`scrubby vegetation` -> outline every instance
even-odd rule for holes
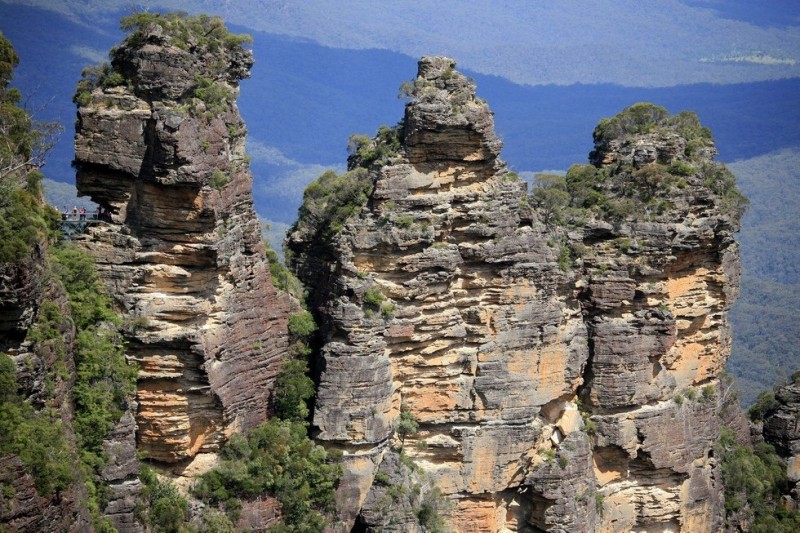
[[[8,87],[19,59],[10,42],[0,33],[0,263],[18,263],[29,256],[34,245],[46,238],[58,216],[55,211],[40,203],[42,174],[36,168],[43,163],[44,155],[52,146],[60,130],[60,125],[53,123],[36,122],[27,111],[18,105],[21,97],[18,90]]]
[[[127,81],[121,73],[115,71],[109,62],[104,62],[97,65],[90,66],[83,69],[81,73],[81,79],[77,85],[75,94],[73,96],[73,102],[81,106],[85,106],[91,103],[91,93],[97,87],[108,88],[127,84]]]
[[[266,253],[273,283],[276,287],[292,296],[300,302],[304,302],[306,297],[306,291],[299,279],[288,269],[275,250],[269,244],[265,242]]]
[[[144,43],[145,36],[154,25],[160,27],[161,33],[169,38],[172,45],[183,50],[200,55],[204,53],[218,54],[222,51],[233,51],[253,42],[252,37],[246,34],[236,34],[229,32],[221,18],[205,15],[191,16],[185,12],[152,13],[148,12],[139,12],[121,19],[120,28],[128,34],[122,45],[136,48]],[[208,110],[221,113],[234,97],[234,89],[215,79],[221,75],[226,62],[218,61],[211,64],[211,71],[196,76],[196,86],[192,96],[204,102]],[[91,92],[98,87],[106,88],[128,84],[125,74],[115,69],[113,65],[107,62],[85,68],[82,72],[82,78],[78,84],[72,101],[81,106],[87,106],[91,101]]]
[[[734,519],[750,523],[749,531],[756,533],[787,533],[800,530],[800,513],[787,511],[781,503],[781,494],[787,485],[786,465],[775,452],[772,446],[763,442],[757,444],[752,448],[737,444],[734,431],[724,427],[715,452],[721,464],[723,482],[725,489],[725,509],[729,520]]]
[[[38,184],[42,175],[32,170],[24,187],[15,182],[14,177],[0,178],[0,263],[19,263],[30,257],[33,248],[36,244],[54,235],[55,222],[59,219],[58,213],[48,206],[42,205],[38,196]]]
[[[630,106],[614,117],[601,120],[596,127],[593,134],[595,142],[606,142],[616,139],[620,139],[630,135],[675,131],[696,147],[709,146],[713,144],[712,135],[709,129],[702,126],[696,114],[689,111],[683,111],[675,115],[670,115],[665,108],[646,102],[640,102]]]
[[[317,329],[312,314],[305,310],[290,316],[288,328],[292,339],[292,358],[285,361],[283,367],[276,380],[272,401],[274,414],[281,419],[304,423],[309,415],[309,403],[314,394],[314,383],[308,375],[309,371],[308,358],[311,352],[309,346],[310,338]]]
[[[369,168],[373,163],[384,164],[393,158],[399,156],[402,149],[402,141],[401,137],[403,129],[402,123],[392,127],[384,125],[380,126],[375,137],[371,138],[365,135],[352,135],[348,142],[348,164],[351,169],[358,167]]]
[[[404,445],[405,439],[408,435],[412,435],[417,432],[419,428],[419,424],[415,416],[407,404],[404,401],[401,405],[400,415],[397,427],[397,432],[401,440],[401,450]]]
[[[153,470],[144,465],[140,470],[139,478],[145,486],[140,493],[136,509],[137,518],[157,533],[181,533],[186,531],[185,522],[188,512],[188,505],[186,499],[182,497],[175,486],[168,482],[159,479]]]
[[[617,162],[604,165],[573,164],[564,176],[547,174],[538,176],[538,186],[532,192],[531,200],[539,209],[546,224],[582,224],[587,217],[598,216],[613,221],[621,221],[633,217],[640,219],[653,219],[667,212],[674,207],[678,193],[692,184],[705,186],[719,198],[718,208],[738,220],[747,206],[747,200],[736,188],[735,177],[724,165],[696,158],[702,149],[713,147],[711,132],[702,126],[694,113],[685,111],[672,116],[663,108],[647,103],[638,103],[626,109],[615,117],[600,121],[594,133],[596,147],[600,149],[612,142],[627,143],[629,136],[650,133],[664,135],[679,134],[686,143],[685,153],[679,154],[677,159],[666,162],[658,160],[638,168],[629,163]]]
[[[233,89],[226,84],[198,75],[195,78],[196,82],[196,86],[194,90],[194,97],[204,102],[208,110],[217,113],[223,113],[226,109],[229,103],[235,99],[235,93]]]
[[[192,493],[209,504],[222,506],[233,519],[237,516],[243,499],[254,498],[267,494],[275,496],[281,503],[284,522],[290,531],[321,531],[325,524],[325,515],[332,510],[334,493],[341,469],[337,461],[307,437],[307,428],[304,423],[274,418],[244,436],[235,434],[221,451],[222,461],[218,467],[202,476]]]
[[[308,186],[304,192],[303,203],[299,210],[299,216],[294,228],[303,230],[313,236],[326,240],[342,230],[346,221],[366,204],[372,192],[374,185],[366,169],[362,168],[357,168],[339,175],[331,170],[325,172],[315,181]]]
[[[76,377],[72,392],[74,408],[73,426],[86,482],[90,509],[97,528],[104,530],[109,527],[108,520],[101,517],[104,495],[104,486],[99,476],[107,461],[102,444],[122,415],[135,389],[137,370],[125,362],[123,341],[117,330],[118,319],[112,309],[111,302],[97,276],[91,256],[71,243],[63,242],[51,249],[51,270],[67,291],[72,317],[77,333],[74,354]]]
[[[298,219],[290,232],[299,231],[316,240],[327,241],[342,230],[347,220],[367,204],[374,188],[373,178],[368,171],[374,165],[381,165],[396,157],[400,157],[402,125],[399,124],[393,128],[381,126],[375,138],[359,135],[351,136],[348,145],[348,171],[340,175],[331,170],[325,172],[305,189],[303,196],[303,203],[299,210]]]
[[[56,492],[64,490],[74,482],[76,473],[73,467],[74,459],[65,436],[59,413],[54,409],[48,408],[38,411],[18,393],[17,372],[15,364],[7,354],[0,354],[0,454],[12,454],[17,455],[33,476],[38,494],[48,496]],[[7,496],[8,487],[0,486],[0,491]]]
[[[145,33],[150,26],[155,25],[160,26],[164,34],[171,37],[173,45],[185,50],[193,51],[199,48],[215,53],[225,49],[234,49],[252,43],[252,36],[245,34],[236,34],[229,32],[221,18],[203,14],[192,16],[182,11],[162,13],[139,12],[121,19],[120,28],[129,34],[125,41],[127,45],[136,46],[144,39]]]

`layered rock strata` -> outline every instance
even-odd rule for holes
[[[800,510],[800,373],[795,372],[793,381],[777,389],[775,396],[778,405],[764,420],[762,433],[765,441],[773,445],[778,453],[787,462],[787,476],[790,485],[787,492],[791,502],[787,502],[788,506],[796,510]]]
[[[248,75],[253,55],[237,44],[219,43],[216,50],[192,37],[181,43],[156,23],[140,28],[111,54],[113,71],[127,82],[123,86],[95,88],[79,108],[75,142],[78,191],[100,205],[107,216],[106,223],[92,227],[80,243],[95,256],[100,274],[125,321],[127,353],[139,367],[135,418],[137,446],[149,459],[183,468],[199,454],[215,451],[231,432],[246,430],[267,419],[270,392],[287,344],[288,299],[273,288],[252,200],[252,178],[245,156],[246,129],[235,103],[239,81]]]
[[[422,58],[402,124],[355,148],[349,164],[353,179],[369,175],[369,198],[346,223],[322,227],[317,211],[305,207],[288,240],[298,275],[308,284],[322,334],[318,391],[313,419],[318,440],[344,450],[345,474],[339,490],[340,530],[353,525],[390,531],[409,530],[409,526],[380,522],[375,513],[375,486],[400,440],[396,431],[401,411],[408,409],[420,424],[418,432],[404,437],[403,451],[451,501],[448,521],[456,531],[716,531],[721,519],[719,478],[712,450],[718,435],[716,384],[731,345],[726,315],[738,288],[737,221],[724,192],[711,186],[722,168],[713,163],[714,145],[693,117],[685,117],[693,129],[657,117],[650,131],[597,135],[589,188],[616,209],[584,206],[576,196],[575,179],[557,195],[527,195],[526,186],[499,157],[501,143],[494,132],[492,113],[451,59]],[[580,221],[555,213],[581,207]]]

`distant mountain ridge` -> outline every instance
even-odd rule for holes
[[[797,30],[799,7],[787,2],[763,2],[751,7],[740,0],[728,2],[605,0],[588,3],[575,0],[547,3],[516,0],[479,4],[448,0],[397,0],[388,9],[384,4],[368,0],[287,2],[283,0],[191,1],[161,0],[147,4],[149,9],[183,9],[193,12],[211,12],[224,16],[229,23],[247,27],[251,31],[261,31],[311,40],[333,48],[391,50],[413,57],[440,52],[458,58],[462,66],[483,74],[498,75],[520,84],[614,83],[629,86],[670,86],[700,82],[735,83],[800,76],[800,34]],[[62,0],[3,0],[11,4],[44,7],[90,25],[117,12],[132,9],[129,0],[92,1]],[[768,23],[781,19],[794,26],[775,26]],[[747,7],[753,15],[743,20]]]
[[[262,216],[287,224],[294,220],[303,188],[326,169],[341,162],[349,135],[373,131],[381,124],[392,125],[405,103],[395,97],[399,86],[413,69],[417,58],[384,50],[348,50],[329,48],[307,41],[257,31],[254,42],[255,65],[252,78],[243,82],[240,107],[249,129],[248,149],[256,178],[255,189],[256,206]],[[503,78],[466,71],[476,79],[480,92],[493,102],[498,133],[506,141],[502,156],[518,172],[565,168],[572,162],[582,160],[591,145],[590,131],[598,121],[637,101],[652,101],[675,112],[685,109],[695,110],[716,135],[725,161],[749,158],[800,144],[800,102],[794,96],[800,92],[800,79],[730,85],[693,85],[655,89],[622,87],[617,85],[525,86],[511,83]],[[47,175],[57,181],[73,181],[71,124],[76,109],[70,100],[81,69],[92,63],[92,51],[110,48],[118,34],[116,17],[100,18],[104,25],[92,30],[50,11],[0,3],[0,28],[13,40],[23,59],[15,81],[29,93],[36,92],[40,103],[49,102],[41,118],[61,120],[67,132],[48,160]],[[243,27],[234,27],[235,31],[248,31]]]

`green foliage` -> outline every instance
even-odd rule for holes
[[[425,529],[422,530],[432,533],[443,533],[446,529],[446,524],[441,512],[449,508],[448,503],[446,499],[438,487],[435,487],[425,494],[422,502],[416,511],[416,515],[420,525]]]
[[[595,492],[594,494],[595,504],[596,509],[599,513],[602,509],[604,504],[605,499],[605,495],[603,493],[599,492]]]
[[[417,432],[419,428],[418,422],[415,416],[411,411],[408,405],[404,401],[401,406],[400,416],[396,430],[401,440],[401,446],[403,446],[406,437]]]
[[[374,481],[377,484],[381,486],[389,486],[391,482],[390,476],[384,472],[378,471],[375,476]]]
[[[413,216],[409,215],[403,215],[396,217],[395,222],[396,225],[401,228],[408,228],[412,226],[414,222]]]
[[[567,189],[567,182],[565,176],[554,174],[537,174],[537,186],[532,192],[532,198],[533,204],[541,211],[545,224],[560,224],[564,222],[564,211],[570,203],[570,195]]]
[[[299,210],[299,216],[294,228],[322,240],[327,240],[342,230],[347,220],[365,206],[373,190],[374,185],[365,168],[358,168],[339,175],[331,170],[325,172],[304,190],[303,203]]]
[[[219,169],[214,169],[211,176],[209,180],[209,186],[215,189],[220,190],[230,181],[230,177]]]
[[[705,164],[699,169],[705,185],[720,197],[720,207],[736,220],[739,220],[746,210],[749,204],[748,200],[738,189],[736,185],[736,178],[732,172],[723,164]]]
[[[38,194],[32,194],[38,186],[38,182],[32,187],[23,188],[12,182],[10,177],[4,180],[0,178],[0,263],[20,263],[29,258],[35,245],[53,235],[60,217],[57,212],[48,206],[43,206],[39,199]],[[0,133],[0,147],[3,140],[2,133]]]
[[[295,298],[302,304],[304,304],[306,293],[304,287],[300,281],[285,265],[280,259],[277,252],[268,245],[270,244],[265,243],[266,253],[269,265],[273,283],[279,289],[289,294]]]
[[[5,189],[7,185],[24,186],[25,176],[32,170],[43,165],[45,155],[54,144],[63,128],[56,122],[40,122],[33,119],[28,111],[18,105],[21,98],[20,92],[14,88],[9,89],[8,84],[13,76],[13,69],[17,64],[19,59],[9,41],[0,34],[0,108],[0,187]],[[9,191],[0,189],[0,198],[7,195]]]
[[[289,319],[288,326],[289,332],[291,335],[307,339],[316,331],[317,327],[313,317],[310,312],[304,310],[298,313],[292,314]]]
[[[308,418],[309,414],[308,403],[315,393],[314,383],[308,375],[308,365],[306,361],[297,359],[290,359],[285,362],[281,371],[276,378],[275,387],[273,393],[273,406],[275,415],[281,419],[302,422]]]
[[[73,96],[73,102],[81,106],[85,106],[91,103],[91,94],[94,89],[98,87],[108,88],[127,84],[127,81],[122,73],[116,72],[112,66],[107,62],[106,62],[84,68],[81,73],[81,79],[77,85],[75,94]]]
[[[58,413],[52,409],[45,409],[38,412],[18,394],[16,366],[8,355],[0,353],[0,454],[12,454],[17,455],[33,476],[38,494],[45,497],[64,489],[73,483],[75,475],[73,467],[74,461]]]
[[[563,224],[567,223],[580,224],[587,215],[592,214],[617,222],[633,217],[649,219],[662,215],[672,209],[675,189],[685,189],[690,183],[697,183],[691,177],[700,176],[706,186],[719,197],[718,207],[738,220],[747,206],[747,199],[737,190],[734,176],[722,164],[705,162],[696,166],[684,161],[676,160],[668,165],[657,162],[638,168],[622,163],[596,167],[589,165],[573,165],[564,177],[553,175],[539,176],[539,185],[533,192],[532,199],[547,223]],[[683,112],[671,117],[665,109],[652,104],[640,103],[626,109],[614,118],[602,120],[595,130],[596,146],[615,139],[625,140],[626,136],[652,132],[677,133],[683,136],[687,143],[700,143],[700,147],[713,145],[710,130],[701,126],[694,112]]]
[[[306,435],[306,426],[300,422],[278,420],[273,418],[252,431],[246,437],[235,434],[221,451],[222,460],[219,466],[203,475],[193,490],[194,494],[207,503],[225,506],[231,514],[236,514],[239,498],[251,498],[270,493],[279,499],[284,513],[284,523],[293,531],[321,531],[325,524],[325,514],[332,511],[335,489],[341,474],[341,465],[327,454],[325,449],[313,443]]]
[[[772,446],[762,442],[751,448],[737,444],[735,432],[728,428],[722,428],[719,441],[715,449],[720,462],[725,495],[725,507],[728,517],[743,513],[752,517],[750,531],[766,532],[797,531],[800,526],[800,513],[786,511],[781,504],[781,494],[787,487],[786,465],[776,454]]]
[[[705,385],[701,390],[700,403],[707,403],[713,400],[717,391],[713,385]]]
[[[375,137],[371,139],[365,135],[352,135],[348,141],[349,165],[351,169],[358,167],[369,168],[373,163],[384,164],[390,159],[398,156],[402,149],[402,124],[392,127],[384,125],[380,126]]]
[[[393,302],[384,301],[380,306],[381,315],[385,318],[391,318],[394,314],[396,307]]]
[[[67,291],[73,318],[77,331],[75,358],[76,370],[76,381],[72,391],[75,408],[73,423],[82,460],[98,473],[104,464],[102,442],[122,415],[128,398],[135,389],[137,370],[126,363],[120,338],[113,325],[118,320],[112,310],[111,303],[96,274],[91,256],[73,244],[65,242],[51,249],[51,264],[53,272],[61,281]]]
[[[376,308],[380,308],[381,304],[384,302],[386,298],[378,287],[372,286],[367,289],[364,294],[363,298],[363,302],[365,305],[372,306]]]
[[[771,389],[760,393],[755,402],[748,410],[748,414],[751,420],[756,421],[761,421],[779,407],[780,403],[776,400],[774,392]]]
[[[233,34],[228,31],[221,17],[211,17],[205,14],[190,16],[184,11],[161,13],[139,12],[121,19],[120,28],[129,34],[125,42],[131,46],[136,46],[142,43],[145,34],[152,25],[157,25],[161,27],[164,35],[170,36],[173,45],[185,50],[203,48],[213,53],[217,52],[223,49],[231,50],[241,48],[245,44],[252,44],[252,36],[245,34]]]
[[[194,97],[202,101],[206,104],[207,109],[217,113],[223,113],[226,109],[228,104],[235,99],[235,91],[225,83],[216,81],[196,74],[195,79],[197,85],[194,90]]]
[[[614,117],[601,120],[594,130],[594,140],[612,140],[628,135],[646,133],[651,132],[670,115],[665,108],[646,102],[641,102],[632,105]]]
[[[19,57],[15,51],[11,42],[0,33],[0,99],[4,96],[9,83],[13,78],[13,71],[19,63]]]
[[[148,525],[154,533],[183,533],[188,531],[186,521],[188,514],[188,507],[186,499],[182,497],[175,486],[168,481],[160,480],[152,469],[142,465],[139,477],[144,486],[140,494],[136,510],[138,518]]]
[[[695,167],[687,163],[680,161],[675,161],[667,167],[667,171],[671,174],[677,176],[690,176],[694,175],[698,171]]]
[[[710,145],[712,141],[711,133],[709,129],[702,126],[695,113],[688,111],[683,111],[675,115],[670,115],[665,108],[646,102],[639,102],[625,109],[614,117],[601,120],[594,131],[595,142],[605,142],[631,135],[655,132],[659,130],[671,129],[676,131],[689,142],[693,141],[700,145]]]
[[[117,318],[112,309],[111,302],[97,275],[92,257],[84,250],[68,242],[62,242],[57,246],[50,249],[51,268],[56,276],[60,279],[68,293],[72,315],[77,329],[83,330],[103,321],[117,322]]]
[[[558,265],[560,270],[564,272],[568,271],[571,265],[571,254],[570,247],[563,243],[559,245],[559,252]]]

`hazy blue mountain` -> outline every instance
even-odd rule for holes
[[[733,163],[729,166],[737,175],[741,189],[750,199],[751,205],[743,220],[743,227],[739,236],[743,273],[742,292],[731,314],[734,336],[733,352],[728,365],[730,372],[736,376],[745,402],[750,403],[760,391],[770,387],[773,383],[788,378],[792,371],[800,369],[800,325],[795,314],[800,302],[800,221],[798,217],[800,202],[800,147],[778,151],[758,157]]]
[[[243,81],[240,106],[250,131],[249,148],[256,177],[256,204],[261,215],[276,222],[292,223],[305,185],[329,167],[342,169],[347,139],[352,133],[373,133],[380,124],[392,124],[402,117],[404,103],[396,97],[400,83],[415,74],[417,58],[383,50],[349,50],[330,48],[306,41],[256,31],[254,46],[256,61],[252,79]],[[591,131],[601,118],[613,115],[634,101],[653,101],[674,111],[693,108],[715,133],[723,160],[750,158],[781,148],[800,144],[800,101],[794,96],[800,92],[800,79],[729,85],[700,84],[665,88],[634,88],[615,85],[528,86],[511,83],[507,79],[474,73],[480,95],[489,101],[496,114],[497,130],[506,142],[504,157],[518,172],[566,168],[573,163],[584,162],[591,147]],[[50,101],[41,118],[61,119],[66,131],[46,167],[48,176],[58,181],[72,181],[72,121],[75,109],[70,99],[81,69],[99,59],[121,36],[115,19],[108,18],[107,26],[88,28],[51,11],[0,4],[0,28],[11,38],[23,58],[15,82],[35,96],[34,107]]]
[[[459,59],[462,66],[476,72],[502,76],[514,82],[532,84],[614,83],[629,86],[667,86],[704,82],[733,83],[790,77],[800,75],[800,35],[796,26],[800,6],[787,1],[727,2],[613,0],[540,2],[509,0],[486,2],[465,2],[461,0],[396,0],[390,3],[367,0],[306,0],[294,2],[283,0],[160,0],[140,3],[127,0],[2,0],[9,3],[42,7],[91,25],[104,24],[118,12],[137,7],[154,9],[160,7],[211,12],[222,15],[230,22],[258,31],[309,39],[329,47],[352,49],[387,49],[414,57],[442,53]],[[782,18],[795,26],[773,24]],[[745,17],[747,7],[754,16]]]

